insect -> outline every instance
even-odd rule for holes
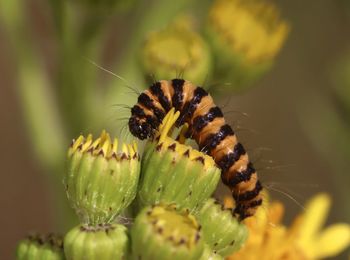
[[[227,124],[220,108],[215,105],[211,96],[202,88],[194,85],[190,82],[182,79],[175,79],[168,81],[164,80],[154,83],[151,87],[140,94],[138,98],[137,104],[132,107],[131,112],[131,116],[128,123],[130,131],[133,135],[142,140],[153,137],[162,120],[170,109],[173,107],[181,113],[176,123],[177,128],[187,122],[188,126],[186,137],[191,137],[196,141],[201,151],[213,157],[216,163],[221,170],[221,178],[224,184],[228,186],[236,203],[233,213],[241,220],[254,214],[258,206],[262,204],[262,186],[257,177],[257,173],[249,159],[247,154],[242,144],[238,142],[237,138],[231,127]]]

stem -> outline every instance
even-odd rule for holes
[[[58,30],[59,46],[59,69],[56,84],[56,88],[60,109],[64,119],[68,135],[72,137],[76,136],[88,128],[93,130],[97,119],[98,111],[96,111],[97,103],[97,92],[95,87],[97,71],[86,60],[86,58],[94,60],[100,52],[102,45],[100,34],[102,26],[106,20],[106,17],[98,13],[94,13],[90,10],[86,10],[79,20],[73,5],[66,3],[63,7],[64,20],[60,26],[63,30]]]
[[[0,11],[7,27],[8,38],[14,49],[13,56],[17,59],[18,87],[18,94],[21,101],[22,108],[34,148],[41,162],[48,167],[55,167],[65,153],[65,139],[59,116],[55,108],[54,95],[48,87],[50,84],[45,74],[44,68],[39,59],[40,56],[33,50],[30,38],[26,33],[28,31],[25,27],[26,23],[25,15],[22,9],[21,1],[17,0],[11,1],[3,1],[0,7]]]
[[[6,26],[8,39],[10,43],[13,47],[12,54],[17,63],[17,91],[28,132],[34,151],[39,161],[44,167],[46,171],[50,173],[47,177],[54,183],[54,187],[60,187],[61,192],[55,192],[55,204],[59,216],[55,215],[58,226],[63,227],[71,227],[75,220],[72,216],[72,211],[68,206],[61,179],[62,173],[64,169],[65,153],[67,142],[55,101],[55,97],[50,87],[50,83],[48,79],[43,65],[40,60],[40,55],[35,51],[26,27],[27,23],[22,1],[18,0],[0,2],[0,14]]]

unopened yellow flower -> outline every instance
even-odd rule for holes
[[[220,178],[220,170],[215,164],[213,158],[183,143],[185,137],[176,138],[178,141],[171,137],[175,123],[181,114],[178,110],[175,114],[175,110],[173,107],[168,113],[163,120],[155,136],[154,140],[150,140],[146,145],[142,158],[142,170],[140,183],[138,189],[138,204],[140,208],[150,205],[161,204],[176,204],[180,208],[185,208],[192,211],[198,209],[205,200],[208,199],[215,190]]]
[[[257,0],[217,0],[211,9],[210,16],[210,22],[214,30],[221,36],[221,40],[227,44],[236,53],[242,53],[243,63],[249,63],[253,64],[271,60],[279,51],[283,44],[288,34],[289,28],[285,21],[281,21],[279,10],[272,4],[265,1]]]
[[[67,170],[64,176],[64,183],[69,202],[75,210],[84,224],[94,225],[97,224],[104,224],[113,222],[116,216],[130,204],[136,195],[141,166],[140,159],[136,144],[118,143],[118,138],[111,138],[109,134],[102,130],[101,136],[94,140],[91,134],[86,137],[81,135],[74,141],[68,151],[68,157]]]
[[[284,208],[282,204],[278,202],[271,203],[259,208],[255,216],[244,220],[248,227],[250,234],[247,242],[240,251],[227,258],[231,260],[238,259],[246,259],[250,260],[257,259],[261,260],[298,259],[304,260],[319,259],[334,256],[347,248],[350,244],[350,225],[345,223],[340,223],[334,224],[324,229],[321,229],[328,214],[330,203],[330,199],[328,195],[324,194],[319,194],[310,200],[305,209],[305,212],[299,215],[294,221],[291,227],[284,226],[281,222],[283,216]]]
[[[199,83],[204,82],[211,70],[211,55],[209,47],[202,37],[192,28],[188,17],[179,17],[174,23],[161,30],[149,34],[142,50],[142,61],[143,69],[145,74],[152,74],[157,78],[172,78],[176,75],[184,75],[188,80]]]
[[[271,69],[276,55],[278,54],[286,39],[289,31],[289,27],[287,23],[280,18],[280,13],[277,7],[267,1],[261,0],[216,0],[210,9],[206,32],[213,51],[215,63],[215,69],[214,76],[222,82],[227,81],[231,84],[215,87],[215,91],[236,91],[251,86],[258,79]]]

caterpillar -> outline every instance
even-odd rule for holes
[[[222,112],[220,108],[214,104],[212,97],[203,88],[194,85],[190,82],[182,79],[174,79],[169,81],[163,80],[156,82],[148,89],[141,93],[138,97],[137,103],[131,109],[131,116],[128,123],[131,134],[142,140],[153,137],[162,120],[170,109],[173,107],[181,113],[176,123],[177,128],[187,122],[188,126],[186,137],[190,137],[194,139],[198,145],[201,151],[213,157],[216,164],[221,170],[221,178],[223,183],[229,187],[236,205],[232,212],[241,220],[253,215],[258,206],[262,204],[262,186],[257,177],[257,173],[253,165],[249,160],[247,153],[242,144],[238,142],[236,135],[230,126],[226,123]]]

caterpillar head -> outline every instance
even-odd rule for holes
[[[129,123],[128,123],[131,134],[142,140],[146,139],[147,138],[153,137],[154,133],[154,131],[150,123],[145,120],[145,118],[141,118],[134,116],[133,116],[129,119]]]

